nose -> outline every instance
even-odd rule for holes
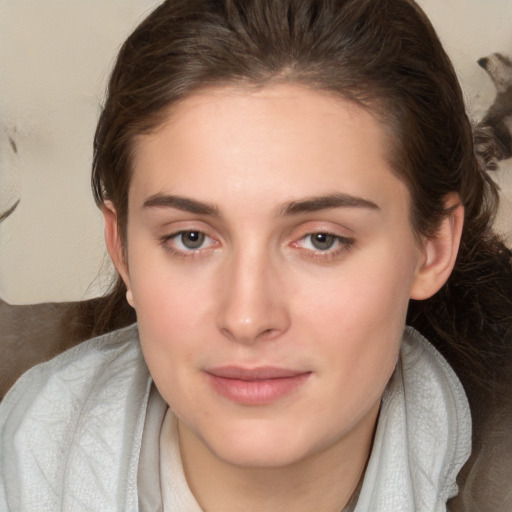
[[[262,251],[252,251],[246,250],[234,255],[226,265],[226,269],[222,277],[220,299],[218,303],[217,324],[223,335],[237,342],[249,344],[265,339],[275,339],[288,330],[290,323],[290,318],[285,290],[279,275],[279,270]]]

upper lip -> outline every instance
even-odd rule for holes
[[[206,370],[206,373],[217,377],[247,381],[254,381],[274,379],[285,378],[290,378],[309,373],[309,371],[289,369],[279,367],[267,366],[252,368],[246,368],[235,366],[225,366],[221,367],[210,368]]]

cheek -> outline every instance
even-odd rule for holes
[[[341,385],[350,386],[355,382],[370,393],[383,389],[395,366],[406,317],[410,288],[414,275],[415,259],[398,254],[388,246],[379,251],[377,247],[366,255],[360,254],[345,266],[340,266],[338,273],[325,280],[320,288],[312,282],[305,288],[316,292],[301,292],[297,297],[297,312],[294,316],[301,323],[300,328],[308,333],[307,338],[318,341],[318,345],[312,344],[311,349],[325,350],[326,364],[331,364],[342,370],[338,373]]]
[[[196,269],[192,267],[188,272],[177,271],[175,266],[170,265],[165,252],[152,248],[146,251],[142,243],[132,249],[129,254],[130,270],[130,282],[135,304],[142,348],[151,373],[157,378],[160,373],[167,373],[175,361],[179,372],[179,362],[192,362],[196,340],[207,340],[204,319],[211,309],[211,303],[207,300],[214,295],[211,283]]]
[[[316,275],[312,276],[297,289],[296,306],[302,309],[300,315],[316,316],[324,319],[324,325],[338,325],[343,327],[343,331],[353,334],[358,331],[380,329],[384,332],[391,329],[396,331],[396,326],[403,324],[409,300],[410,292],[415,273],[416,261],[412,249],[408,255],[406,247],[398,251],[388,246],[377,247],[354,254],[336,269],[325,274],[321,279]]]
[[[197,316],[206,305],[205,299],[211,292],[211,285],[208,280],[206,269],[200,265],[177,265],[163,247],[155,247],[155,242],[147,240],[143,235],[139,235],[140,242],[132,245],[129,250],[129,264],[130,284],[135,302],[135,307],[139,321],[150,322],[156,327],[160,324],[163,329],[167,324],[190,325],[190,318]],[[133,239],[137,239],[137,233],[134,233]]]
[[[141,345],[152,374],[157,374],[160,370],[167,371],[169,366],[176,366],[177,371],[186,366],[195,367],[197,363],[197,352],[199,347],[203,347],[212,335],[211,328],[206,326],[207,306],[202,296],[197,294],[193,287],[187,286],[182,287],[176,282],[171,283],[161,280],[155,280],[153,288],[149,281],[133,292],[138,301],[136,305],[137,317],[140,333]]]
[[[201,366],[202,354],[208,336],[204,321],[204,303],[194,287],[180,282],[180,277],[170,280],[158,273],[141,275],[134,281],[134,291],[141,348],[154,382],[167,403],[171,404],[176,411],[187,413],[192,403],[187,394],[191,383],[190,379]]]

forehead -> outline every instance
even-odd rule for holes
[[[388,149],[391,145],[386,131],[371,113],[354,103],[326,93],[291,84],[281,84],[261,88],[257,90],[239,87],[221,87],[202,91],[188,97],[175,105],[164,123],[151,134],[139,137],[135,146],[134,171],[129,201],[141,202],[144,197],[163,192],[189,195],[191,188],[199,200],[209,201],[227,190],[249,201],[261,201],[275,196],[278,190],[292,200],[297,196],[326,194],[341,186],[341,192],[359,195],[363,192],[378,196],[384,185],[402,186],[388,163]]]

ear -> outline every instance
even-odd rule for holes
[[[419,262],[417,271],[412,285],[410,298],[418,300],[424,300],[435,294],[447,281],[455,265],[461,237],[464,220],[464,209],[457,194],[452,194],[447,198],[446,207],[451,210],[449,215],[443,220],[437,232],[431,237],[426,238],[423,243],[423,256]]]
[[[105,201],[102,207],[102,212],[104,219],[105,230],[104,228],[106,246],[111,259],[117,271],[125,283],[127,290],[126,296],[129,304],[134,307],[133,297],[130,285],[130,281],[126,257],[119,231],[117,213],[115,208],[111,201]]]

